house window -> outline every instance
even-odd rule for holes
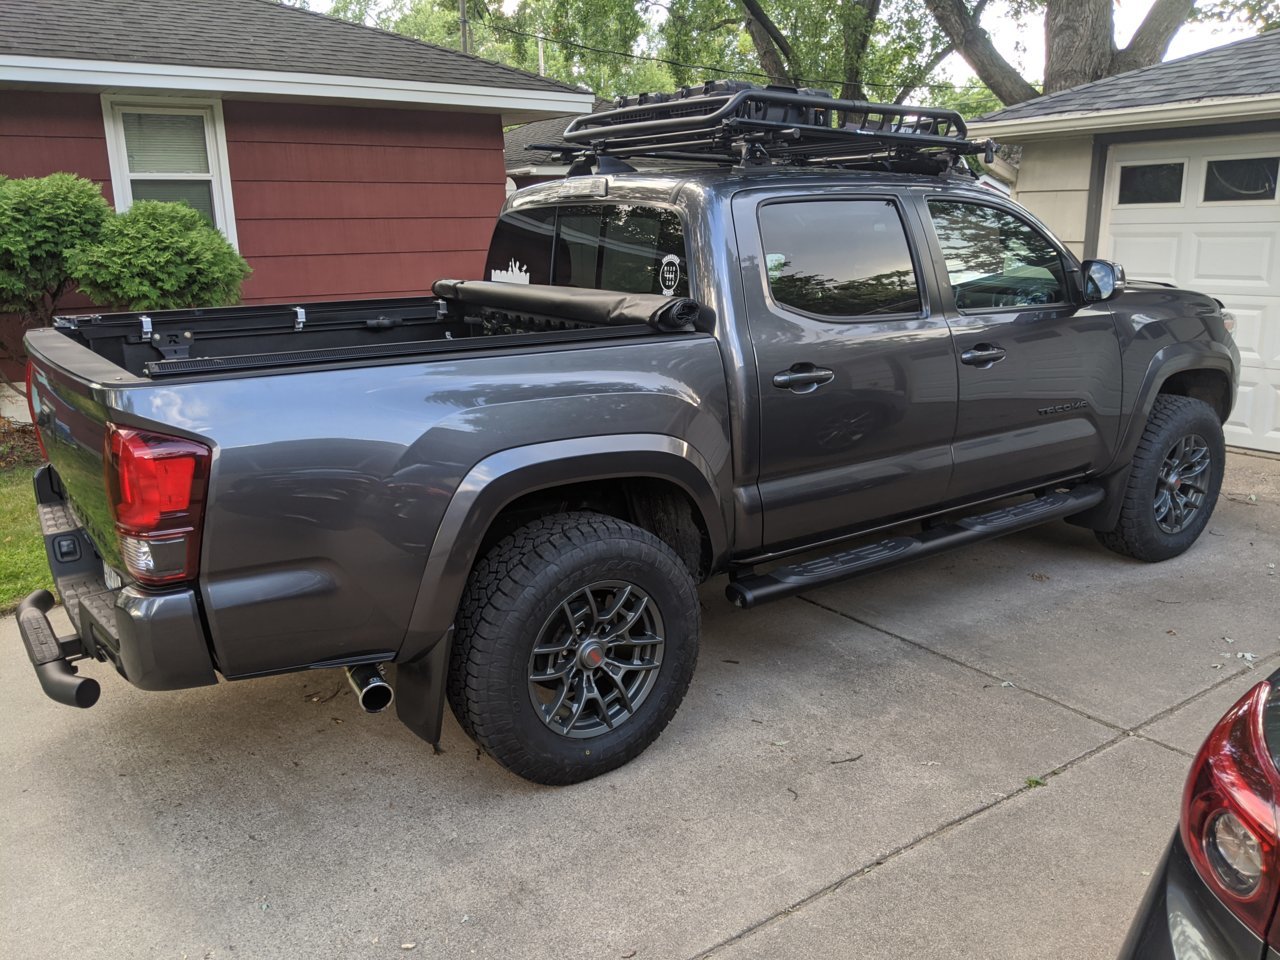
[[[1122,205],[1145,204],[1176,204],[1182,201],[1184,165],[1181,161],[1172,163],[1138,164],[1123,165],[1120,169],[1117,204]]]
[[[1259,158],[1211,160],[1207,163],[1203,200],[1207,202],[1275,200],[1277,193],[1277,174],[1280,169],[1280,157],[1257,157]]]
[[[235,225],[230,186],[226,171],[226,150],[220,103],[214,102],[104,100],[104,116],[107,128],[113,190],[117,209],[123,211],[140,199],[184,203],[203,214],[235,244]]]

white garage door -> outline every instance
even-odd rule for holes
[[[1099,255],[1122,264],[1131,278],[1164,281],[1218,297],[1237,318],[1235,336],[1243,359],[1237,405],[1226,427],[1228,444],[1280,453],[1280,198],[1277,194],[1277,172],[1280,165],[1280,135],[1262,135],[1111,146],[1109,154]]]

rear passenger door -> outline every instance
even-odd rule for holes
[[[836,194],[767,200],[746,193],[735,198],[734,209],[747,320],[757,368],[759,407],[759,489],[766,549],[795,546],[934,505],[945,497],[951,466],[950,446],[955,422],[957,380],[950,333],[944,317],[932,311],[898,197],[889,194],[859,196]]]
[[[937,244],[933,258],[954,337],[959,381],[959,404],[954,448],[955,468],[947,499],[964,500],[1028,487],[1103,468],[1109,462],[1119,427],[1122,387],[1119,342],[1111,313],[1104,303],[1084,303],[1076,260],[1013,206],[935,195],[921,203]]]

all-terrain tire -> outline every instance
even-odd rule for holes
[[[1161,395],[1157,397],[1134,456],[1118,522],[1114,530],[1097,532],[1098,541],[1114,552],[1148,562],[1159,562],[1182,554],[1199,538],[1209,521],[1219,495],[1225,467],[1225,447],[1221,422],[1212,407],[1200,400],[1178,395]],[[1202,439],[1208,460],[1202,471],[1180,479],[1176,465],[1178,445],[1193,438]],[[1186,484],[1182,497],[1194,482],[1199,502],[1184,524],[1169,523],[1168,498],[1164,499],[1166,513],[1161,514],[1161,494],[1172,496]]]
[[[689,687],[697,657],[700,613],[694,580],[673,550],[651,533],[621,520],[588,511],[551,515],[525,525],[496,544],[473,570],[460,606],[446,687],[449,702],[463,729],[498,762],[520,776],[541,784],[560,785],[583,781],[622,766],[645,750],[670,722]],[[589,667],[609,636],[616,637],[629,612],[617,612],[610,628],[603,620],[589,633],[590,612],[609,613],[607,608],[629,585],[630,610],[637,607],[650,632],[637,634],[642,641],[661,640],[643,648],[654,656],[646,661],[633,646],[617,647],[619,660],[605,660],[598,671]],[[573,685],[564,680],[566,706],[551,710],[557,694],[556,680],[545,704],[534,699],[542,690],[530,676],[555,671],[561,663],[577,672],[582,708],[573,715]],[[624,674],[637,696],[629,713],[617,688],[600,670],[619,670],[618,662],[648,664],[657,659],[656,679],[648,679],[649,668]],[[588,689],[600,692],[620,714],[607,726],[608,705],[581,694],[588,675],[600,680]],[[568,651],[552,656],[533,652],[560,642],[578,651],[570,660]],[[597,650],[585,649],[593,636]],[[591,729],[574,727],[587,721]]]

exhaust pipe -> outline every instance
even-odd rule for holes
[[[376,665],[372,664],[362,664],[345,668],[347,677],[358,699],[361,708],[369,713],[380,713],[390,706],[394,698],[393,688],[387,683]]]

